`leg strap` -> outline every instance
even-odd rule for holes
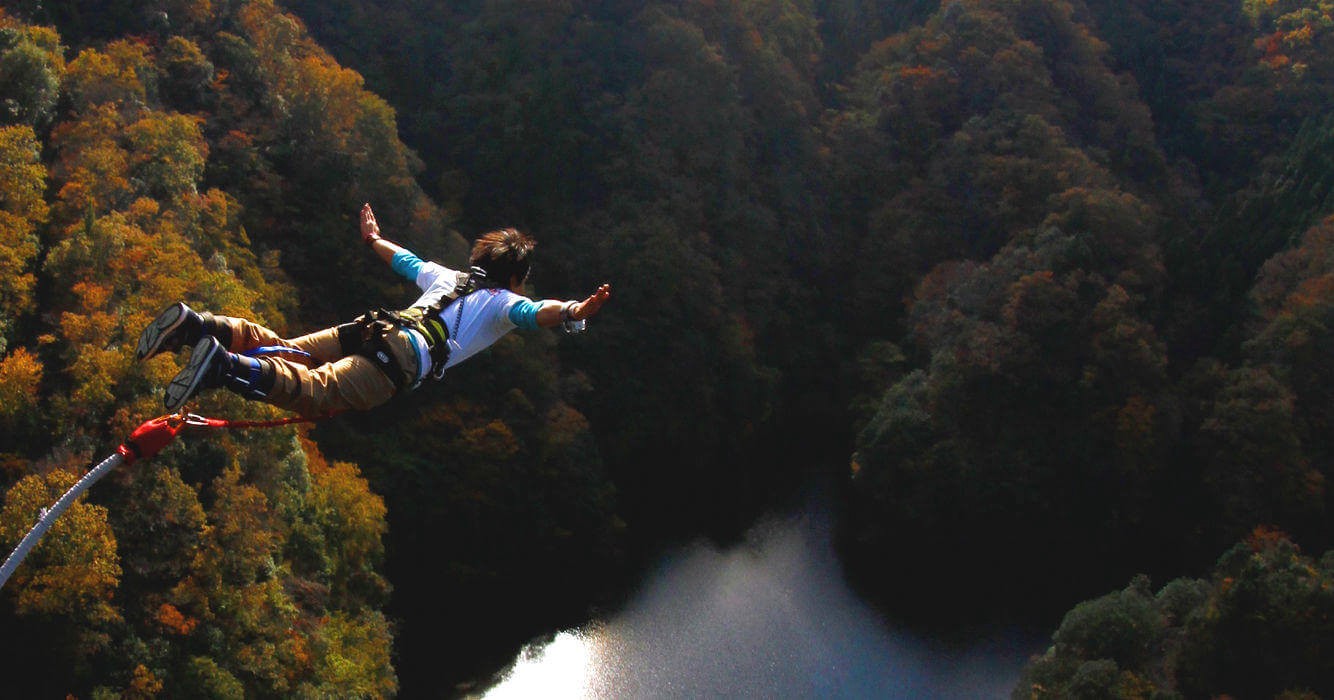
[[[352,322],[337,327],[337,333],[342,352],[346,355],[361,355],[370,361],[393,383],[396,393],[401,392],[409,383],[405,372],[396,359],[388,344],[387,335],[397,330],[400,325],[391,312],[380,309],[366,313]]]
[[[261,399],[267,397],[272,390],[276,379],[275,370],[269,362],[256,358],[231,353],[227,353],[230,365],[225,371],[223,386],[247,399]]]

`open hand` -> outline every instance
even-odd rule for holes
[[[369,245],[375,241],[380,239],[380,230],[372,209],[369,203],[365,203],[360,212],[360,230],[363,242]]]
[[[570,310],[571,317],[575,320],[584,320],[596,314],[605,302],[609,299],[611,291],[611,284],[604,283],[591,295],[584,300],[574,305]]]

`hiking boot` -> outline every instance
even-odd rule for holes
[[[195,345],[203,333],[204,325],[202,317],[182,302],[177,302],[162,311],[141,333],[136,352],[138,360],[146,360],[161,352],[173,352],[186,345]]]
[[[166,389],[164,402],[168,410],[176,411],[201,390],[212,388],[225,388],[245,398],[255,400],[265,400],[276,383],[276,373],[272,363],[247,356],[228,352],[219,340],[212,335],[204,334],[194,347],[187,365],[171,380]]]
[[[196,343],[186,366],[169,383],[165,392],[165,406],[170,411],[177,411],[192,397],[202,389],[221,386],[224,382],[230,362],[228,354],[217,339],[206,335]]]

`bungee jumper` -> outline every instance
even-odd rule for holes
[[[583,301],[533,300],[523,295],[534,240],[512,228],[482,234],[472,248],[469,273],[420,259],[410,251],[383,238],[369,203],[360,213],[361,237],[393,270],[416,283],[423,294],[404,311],[374,310],[349,323],[288,340],[251,321],[195,311],[180,301],[168,307],[142,331],[136,351],[139,360],[191,345],[190,361],[166,387],[165,403],[171,414],[148,420],[49,507],[41,509],[33,527],[0,566],[0,589],[60,515],[92,485],[120,465],[154,457],[184,429],[267,428],[308,421],[349,409],[366,409],[382,404],[404,389],[414,388],[429,376],[439,380],[446,369],[485,349],[514,328],[564,327],[569,332],[581,332],[610,296],[610,285],[604,284]],[[201,389],[224,387],[241,395],[294,411],[301,416],[264,420],[231,420],[203,417],[183,411],[184,404]]]
[[[603,283],[583,301],[533,300],[523,295],[535,241],[512,227],[480,235],[472,247],[467,273],[422,258],[383,237],[369,203],[360,212],[360,237],[393,271],[414,282],[422,293],[410,307],[401,311],[373,310],[351,322],[288,340],[269,329],[248,320],[195,311],[181,301],[166,308],[142,331],[136,352],[139,360],[184,347],[193,347],[187,364],[166,386],[164,404],[169,411],[177,411],[202,389],[222,388],[308,417],[375,407],[430,378],[440,379],[445,371],[493,344],[511,330],[563,327],[568,332],[580,332],[610,296],[611,286]]]
[[[583,301],[533,300],[523,295],[535,241],[511,227],[483,234],[473,245],[468,273],[421,259],[406,249],[383,238],[369,203],[360,212],[361,239],[396,272],[417,284],[422,293],[408,310],[373,310],[351,322],[289,340],[252,321],[195,311],[180,301],[166,308],[142,331],[135,355],[142,360],[187,346],[193,347],[187,365],[167,385],[164,404],[173,413],[143,422],[115,451],[91,469],[48,508],[42,508],[33,527],[0,565],[0,589],[54,523],[87,489],[118,466],[153,457],[174,440],[183,429],[266,428],[310,421],[349,409],[365,410],[381,404],[405,389],[414,388],[428,377],[440,379],[444,371],[486,348],[515,328],[530,329],[563,326],[567,332],[583,332],[586,320],[597,313],[610,296],[610,284],[603,284]],[[203,417],[183,411],[184,404],[200,390],[219,387],[295,412],[300,416],[263,420],[232,420]]]

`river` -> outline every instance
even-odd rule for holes
[[[978,634],[964,644],[945,644],[893,627],[858,597],[845,581],[832,541],[832,517],[817,497],[799,512],[785,517],[770,517],[753,526],[741,544],[724,550],[704,541],[668,553],[622,610],[610,617],[527,644],[484,697],[488,700],[540,698],[1007,698],[1028,656],[1042,649],[1043,638],[1007,629]]]

